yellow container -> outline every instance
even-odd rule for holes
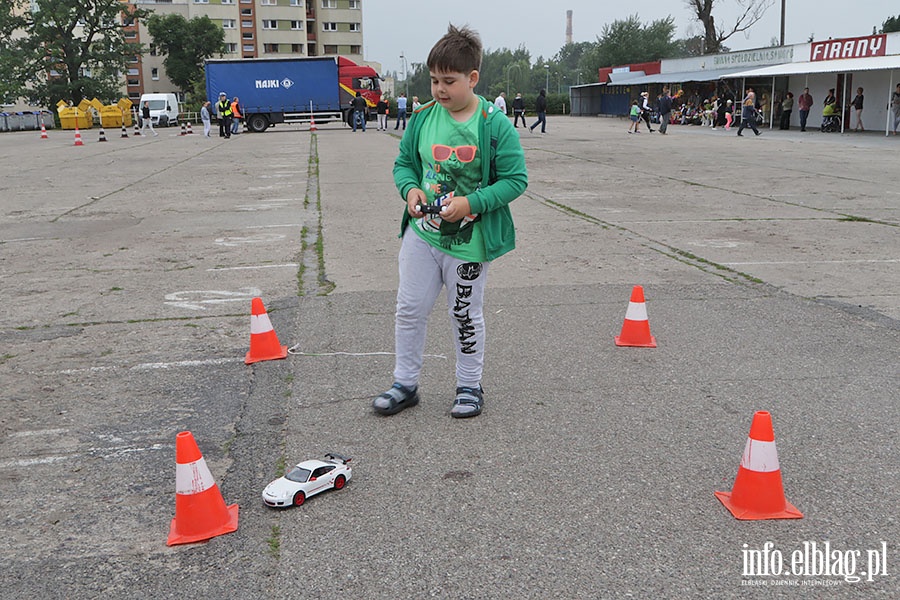
[[[65,130],[71,130],[76,128],[81,129],[88,129],[92,128],[93,122],[93,118],[90,113],[81,110],[77,110],[71,107],[59,108],[59,113],[61,128]]]
[[[120,128],[123,124],[123,118],[121,109],[116,105],[112,105],[108,106],[103,106],[99,109],[101,125],[105,128]]]

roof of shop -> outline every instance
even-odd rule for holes
[[[900,55],[874,57],[841,59],[824,61],[788,63],[735,72],[732,77],[744,78],[755,77],[771,77],[804,74],[831,73],[839,73],[870,70],[885,70],[900,69]]]

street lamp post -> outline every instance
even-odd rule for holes
[[[510,72],[509,74],[510,69],[514,67],[518,69],[517,73],[521,73],[521,69],[519,65],[514,63],[510,63],[506,68],[507,83],[506,88],[506,92],[509,97],[510,91]]]
[[[544,66],[546,70],[546,77],[545,88],[544,88],[549,94],[549,74],[550,66],[548,65],[544,65]]]
[[[408,97],[409,93],[408,78],[408,64],[404,52],[401,52],[400,59],[403,66],[405,89],[406,96]]]

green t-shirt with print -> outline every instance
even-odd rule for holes
[[[482,178],[481,153],[478,147],[480,116],[477,112],[464,123],[454,120],[447,110],[442,107],[435,107],[435,112],[423,123],[418,140],[419,155],[423,166],[421,189],[425,191],[428,204],[440,204],[442,199],[455,195],[466,196],[478,189]],[[480,215],[469,215],[454,224],[443,220],[439,215],[425,214],[425,216],[414,221],[414,230],[426,242],[456,258],[470,262],[483,262],[487,260],[482,236]]]

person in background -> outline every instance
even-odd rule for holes
[[[861,117],[863,109],[864,98],[863,91],[863,87],[858,87],[856,95],[850,105],[855,109],[856,115],[856,124],[855,131],[864,131],[864,129]]]
[[[835,89],[831,88],[826,96],[823,102],[823,106],[826,106],[836,104]]]
[[[204,137],[210,137],[211,127],[211,116],[209,108],[211,104],[209,101],[205,101],[202,106],[200,113],[200,117],[204,127]]]
[[[525,118],[525,101],[521,93],[516,93],[516,97],[513,101],[514,121],[514,127],[518,128],[518,122],[520,117],[524,127],[528,127]]]
[[[800,131],[805,132],[808,117],[810,110],[814,103],[813,97],[809,93],[809,88],[804,88],[803,93],[799,97],[797,102],[798,104],[800,123]]]
[[[662,136],[667,134],[667,128],[671,115],[673,102],[672,98],[669,94],[671,90],[667,87],[664,87],[658,99],[658,109],[660,121],[659,126],[659,132]]]
[[[900,83],[898,83],[894,92],[892,93],[890,107],[892,119],[892,135],[897,135],[898,126],[900,126]]]
[[[158,136],[153,127],[152,122],[151,116],[150,112],[149,101],[144,101],[141,114],[142,119],[142,123],[141,132],[143,133],[144,129],[148,129],[154,136]]]
[[[412,99],[411,111],[414,112],[421,106],[418,96],[413,96]]]
[[[725,128],[724,126],[725,131],[729,131],[733,122],[733,117],[734,107],[732,99],[727,99],[725,107]]]
[[[402,122],[404,131],[406,129],[407,119],[407,99],[405,93],[401,93],[397,100],[397,114],[395,128],[393,129],[397,130]]]
[[[639,126],[641,119],[641,110],[637,99],[632,101],[632,105],[630,109],[630,123],[628,131],[629,134],[634,133],[639,133]]]
[[[234,97],[231,104],[232,114],[232,121],[231,134],[238,134],[240,130],[240,122],[242,118],[239,105],[239,97]]]
[[[507,114],[506,93],[502,92],[495,98],[494,103],[502,112],[505,116]]]
[[[641,94],[640,115],[646,125],[649,132],[654,132],[654,130],[651,126],[651,119],[652,109],[649,103],[649,92],[643,91]]]
[[[216,105],[216,112],[218,116],[219,126],[219,136],[230,140],[231,135],[231,105],[228,100],[225,91],[219,93],[219,100]]]
[[[546,132],[546,116],[547,106],[546,91],[545,89],[541,89],[535,103],[535,108],[537,115],[537,121],[529,127],[529,131],[532,132],[539,123],[541,126],[541,133],[543,136]]]
[[[377,131],[383,131],[387,130],[388,98],[383,94],[376,105],[376,111],[378,122]]]
[[[782,112],[779,130],[790,130],[790,120],[794,103],[794,96],[792,92],[788,91],[782,102]]]
[[[741,122],[737,134],[738,136],[742,136],[742,132],[745,127],[750,127],[754,132],[756,136],[761,135],[756,124],[757,113],[756,104],[756,95],[752,87],[748,87],[747,92],[742,101],[742,107]]]
[[[361,92],[357,92],[355,97],[351,101],[352,113],[352,131],[356,132],[358,126],[361,126],[363,132],[366,132],[366,118],[367,104],[366,99],[362,96]]]

